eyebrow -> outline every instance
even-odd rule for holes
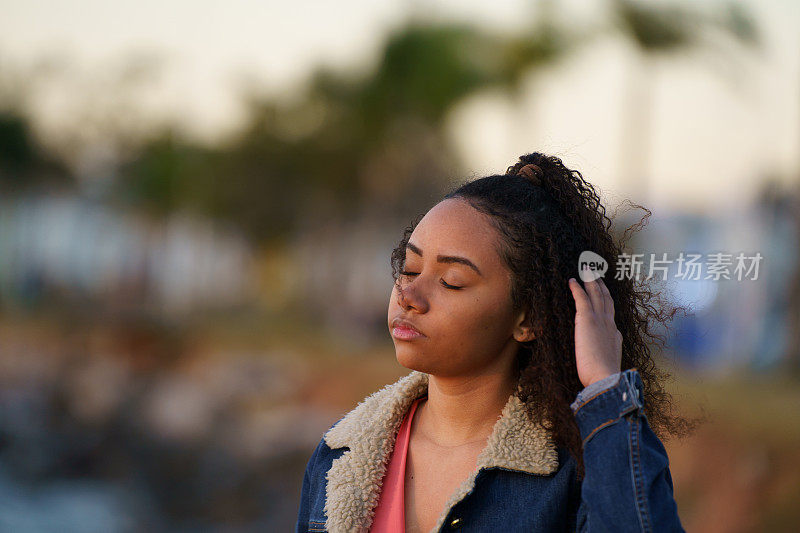
[[[442,263],[458,263],[463,264],[473,269],[477,273],[482,276],[482,274],[476,265],[468,259],[463,257],[455,256],[437,255],[437,262]],[[410,242],[408,242],[406,246],[410,250],[421,257],[423,256],[422,250]]]

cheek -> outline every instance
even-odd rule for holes
[[[399,306],[399,302],[397,286],[393,284],[389,297],[389,309],[398,308]]]
[[[487,347],[496,344],[507,334],[507,317],[502,303],[492,299],[478,296],[464,301],[462,305],[454,306],[449,310],[447,323],[450,336],[463,339],[471,344]]]

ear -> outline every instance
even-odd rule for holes
[[[517,315],[513,331],[513,335],[516,340],[521,343],[528,342],[535,339],[537,335],[537,328],[534,326],[532,313],[528,311],[524,310]]]

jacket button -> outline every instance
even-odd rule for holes
[[[450,523],[450,527],[454,529],[461,527],[463,520],[460,518],[454,518]]]

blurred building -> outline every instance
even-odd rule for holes
[[[244,302],[252,293],[251,250],[247,241],[233,230],[221,228],[211,221],[180,212],[174,213],[162,222],[154,222],[130,212],[122,212],[77,195],[45,196],[28,196],[0,199],[0,302],[7,306],[34,305],[50,299],[73,299],[111,306],[142,306],[170,314],[181,314],[196,309],[226,307]]]
[[[677,262],[670,263],[665,288],[672,302],[687,307],[687,315],[677,314],[668,334],[668,346],[681,363],[701,371],[723,372],[736,368],[759,370],[773,369],[790,356],[791,322],[791,294],[788,288],[800,262],[799,206],[796,195],[767,193],[751,204],[737,209],[732,208],[723,216],[712,217],[696,214],[674,213],[653,217],[635,243],[637,253],[653,254],[659,260],[665,252],[668,260],[675,260],[681,252],[701,254],[702,269],[697,279],[679,277]],[[729,254],[734,263],[719,280],[708,268],[710,254]],[[744,275],[734,272],[736,256],[740,253],[749,258],[760,252],[761,258],[749,273]]]

